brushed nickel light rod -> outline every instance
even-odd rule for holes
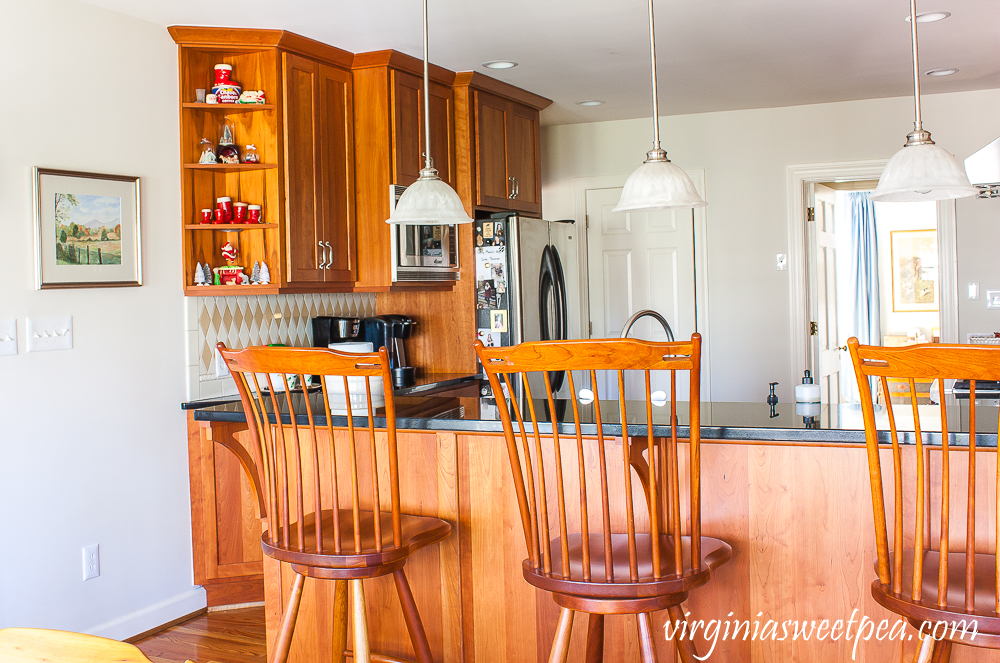
[[[649,25],[651,63],[652,96],[653,112],[654,138],[654,150],[661,150],[659,135],[658,116],[658,103],[657,80],[655,45],[654,13],[653,0],[648,0]]]
[[[910,0],[911,34],[913,69],[915,116],[914,128],[917,132],[922,131],[922,126],[920,96],[919,71],[918,58],[917,28],[916,5],[916,0]]]
[[[433,169],[433,160],[431,154],[430,129],[429,78],[428,37],[428,4],[427,0],[423,0],[423,87],[424,97],[423,101],[424,111],[425,149],[424,155],[425,157],[425,169]]]

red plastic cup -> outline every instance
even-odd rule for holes
[[[249,205],[247,209],[247,223],[253,224],[262,223],[262,209],[260,205]]]
[[[233,204],[233,223],[240,224],[247,223],[247,203],[238,202]]]
[[[215,224],[223,224],[228,222],[225,216],[225,211],[221,208],[216,208],[214,211],[215,220],[214,221]]]
[[[214,219],[214,211],[211,209],[202,209],[201,212],[202,217],[201,222],[203,224],[211,224]]]
[[[224,214],[224,223],[231,223],[233,216],[233,205],[230,197],[219,197],[217,200],[217,208],[223,210]]]

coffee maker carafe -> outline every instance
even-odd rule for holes
[[[389,353],[391,374],[394,388],[401,388],[415,385],[415,367],[409,365],[406,354],[404,340],[409,338],[416,321],[406,315],[383,315],[363,319],[364,339],[372,343],[373,351],[377,351],[382,347],[386,347]]]

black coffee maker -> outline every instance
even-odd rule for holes
[[[313,339],[313,346],[325,348],[331,344],[358,340],[361,333],[361,319],[357,318],[326,316],[319,316],[312,319]]]
[[[382,347],[388,348],[393,387],[398,389],[415,385],[415,367],[408,365],[404,344],[405,339],[409,338],[416,321],[406,315],[382,315],[363,319],[362,323],[364,340],[373,344],[373,351],[377,351]]]

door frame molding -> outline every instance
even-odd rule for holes
[[[888,159],[790,165],[786,167],[787,221],[789,265],[790,380],[790,384],[796,384],[807,365],[809,312],[807,305],[807,293],[805,216],[807,204],[805,191],[808,184],[840,180],[845,181],[878,179]],[[942,342],[958,342],[958,302],[956,206],[954,201],[940,201],[937,206],[937,226],[940,282],[940,304],[939,311]]]
[[[711,335],[709,331],[709,292],[708,277],[709,269],[707,208],[694,208],[694,251],[696,326],[703,339],[702,372],[703,400],[711,398],[711,369],[710,354]],[[574,178],[574,217],[581,239],[578,245],[578,263],[580,267],[581,325],[588,325],[591,319],[589,293],[589,254],[587,216],[587,190],[624,187],[629,174],[621,175]],[[706,174],[704,169],[685,169],[703,198],[707,200]],[[582,329],[583,337],[590,338],[588,329]]]

